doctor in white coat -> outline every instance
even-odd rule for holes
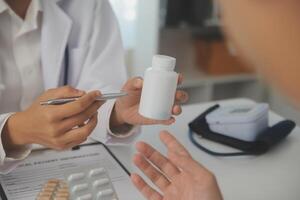
[[[138,114],[139,101],[143,82],[141,78],[132,78],[126,82],[127,77],[124,62],[122,43],[117,22],[112,10],[107,0],[0,0],[0,131],[1,135],[0,148],[0,173],[8,173],[30,154],[34,143],[58,150],[67,149],[82,143],[89,137],[95,140],[107,143],[128,143],[134,138],[138,131],[135,125],[164,124],[168,125],[174,122],[174,118],[164,121],[157,121],[144,118]],[[95,102],[95,98],[103,93],[122,89],[129,92],[129,97],[124,97],[115,101]],[[78,101],[60,106],[40,106],[39,101],[55,98],[70,97],[82,96]],[[177,91],[173,114],[178,116],[181,112],[181,108],[178,104],[187,100],[187,94],[182,91]]]

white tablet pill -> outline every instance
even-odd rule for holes
[[[88,190],[88,184],[86,183],[83,184],[75,185],[72,190],[72,193],[80,192],[84,190]]]
[[[73,173],[75,174],[71,174],[68,178],[69,183],[70,182],[73,181],[77,181],[82,179],[86,176],[85,175],[84,173]]]
[[[78,200],[92,200],[93,196],[92,198],[92,194],[88,194],[81,196],[76,199]]]
[[[105,169],[103,168],[96,168],[98,169],[94,169],[90,170],[89,175],[91,177],[92,177],[103,174],[104,172],[105,174]]]
[[[106,185],[110,183],[110,180],[107,178],[102,178],[104,179],[97,180],[93,182],[93,187],[96,188]]]
[[[105,197],[110,196],[114,194],[114,191],[111,189],[106,189],[108,190],[103,190],[99,192],[98,191],[97,198],[99,200],[101,200],[102,197]]]

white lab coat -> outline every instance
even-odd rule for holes
[[[69,64],[68,84],[76,88],[88,91],[93,90],[100,90],[102,93],[120,90],[127,78],[126,69],[124,62],[124,57],[122,43],[118,23],[109,3],[108,0],[43,0],[43,18],[41,38],[41,55],[44,85],[45,89],[56,88],[63,85],[65,62],[65,51],[68,47],[69,56],[68,60]],[[114,101],[108,101],[99,109],[99,123],[90,138],[103,142],[119,143],[120,142],[129,142],[134,138],[120,139],[110,137],[108,133],[110,113],[114,105]],[[1,166],[0,172],[8,172],[18,164],[13,162],[6,166]],[[0,122],[5,119],[0,117]]]

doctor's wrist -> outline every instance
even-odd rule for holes
[[[20,128],[19,117],[20,113],[16,113],[11,116],[8,119],[5,125],[4,126],[1,136],[2,141],[4,149],[8,151],[21,149],[25,148],[23,147],[27,145],[30,143],[27,143],[25,138],[21,131],[18,130],[23,128],[21,126]]]
[[[120,127],[126,124],[125,120],[123,120],[123,118],[121,116],[121,112],[119,108],[118,107],[117,103],[116,103],[113,108],[110,118],[110,127]]]

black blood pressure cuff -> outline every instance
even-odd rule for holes
[[[231,156],[254,155],[260,155],[265,153],[269,151],[273,147],[285,139],[292,131],[296,126],[295,122],[288,120],[283,121],[278,123],[259,134],[254,142],[250,142],[244,141],[217,133],[210,130],[209,126],[206,120],[206,116],[220,107],[219,105],[215,105],[207,110],[189,124],[190,131],[189,135],[192,142],[199,148],[209,154],[216,156]],[[208,149],[199,143],[195,136],[200,136],[206,139],[240,150],[240,152],[230,153],[221,153],[212,151]]]

